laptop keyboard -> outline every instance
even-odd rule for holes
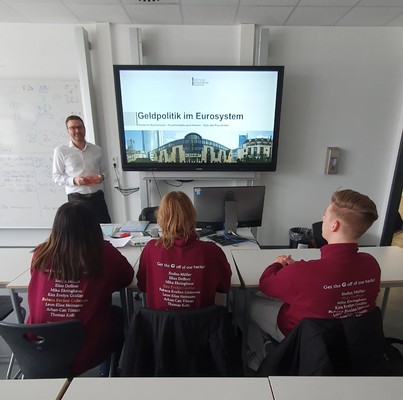
[[[249,240],[237,236],[235,235],[228,234],[222,235],[214,234],[216,235],[211,235],[207,237],[222,246],[232,245],[243,242]]]

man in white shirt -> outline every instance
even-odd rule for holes
[[[83,121],[79,116],[73,115],[66,118],[66,124],[67,132],[70,137],[70,144],[58,146],[54,151],[52,178],[53,182],[65,186],[68,199],[68,201],[85,201],[89,203],[97,216],[99,223],[110,223],[111,219],[109,215],[103,192],[103,182],[105,178],[105,169],[103,163],[102,149],[98,146],[87,142],[85,139],[86,129]]]

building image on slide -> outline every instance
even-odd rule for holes
[[[174,140],[153,149],[149,146],[140,150],[135,150],[133,140],[129,141],[127,148],[128,162],[140,162],[146,160],[156,163],[200,163],[202,164],[223,163],[264,162],[270,160],[272,156],[272,147],[273,143],[270,137],[253,138],[249,139],[247,135],[239,135],[239,148],[231,149],[217,142],[208,139],[204,139],[199,133],[192,132],[187,134],[181,139]]]

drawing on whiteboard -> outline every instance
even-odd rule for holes
[[[64,122],[67,115],[72,114],[82,116],[82,108],[79,81],[57,80],[0,80],[0,106],[2,123],[0,129],[0,227],[37,226],[51,226],[56,211],[60,205],[67,201],[64,189],[53,183],[51,178],[53,149],[57,146],[69,142]]]

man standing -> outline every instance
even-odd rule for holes
[[[68,197],[68,201],[85,201],[89,203],[97,216],[98,223],[109,223],[111,222],[104,196],[103,187],[103,182],[105,178],[105,169],[103,163],[102,151],[99,146],[89,143],[85,139],[86,129],[83,121],[79,116],[73,115],[66,119],[66,124],[67,132],[70,137],[70,141],[69,145],[63,145],[59,146],[54,150],[52,178],[55,183],[66,186],[66,192]]]
[[[252,298],[250,312],[251,318],[249,346],[259,356],[260,351],[256,345],[256,326],[276,340],[281,342],[303,318],[322,318],[331,319],[362,315],[374,310],[376,306],[376,299],[380,289],[380,280],[381,270],[375,258],[367,253],[358,251],[358,241],[378,217],[376,206],[370,198],[353,190],[348,189],[335,192],[323,216],[322,236],[327,240],[328,244],[320,248],[321,259],[297,262],[287,255],[279,255],[273,264],[269,265],[263,273],[259,282],[261,293]]]

